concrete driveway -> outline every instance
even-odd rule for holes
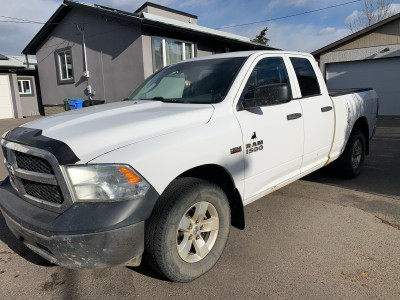
[[[211,271],[201,278],[189,284],[178,284],[166,281],[145,265],[135,268],[117,267],[95,270],[69,270],[50,264],[32,252],[12,236],[5,224],[4,219],[0,216],[0,299],[50,298],[55,299],[196,299],[249,298],[256,299],[297,298],[306,299],[347,298],[358,299],[373,298],[400,299],[400,188],[398,184],[400,176],[400,118],[379,119],[377,134],[371,144],[371,155],[366,159],[364,172],[358,179],[346,180],[335,177],[327,169],[316,172],[246,207],[246,229],[242,231],[232,228],[227,247],[221,259]],[[0,133],[8,126],[0,120]],[[5,173],[1,165],[0,170],[0,181]]]

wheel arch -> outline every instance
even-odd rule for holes
[[[178,176],[177,178],[187,177],[191,177],[208,180],[218,185],[225,193],[228,199],[231,210],[231,225],[239,229],[245,229],[245,222],[243,202],[240,194],[236,187],[233,179],[230,173],[223,167],[219,165],[213,164],[204,165],[198,166],[186,171]]]
[[[369,153],[369,129],[368,122],[366,117],[362,117],[358,118],[353,127],[353,131],[354,129],[358,129],[362,131],[364,136],[366,148],[365,150],[365,154],[368,155]]]

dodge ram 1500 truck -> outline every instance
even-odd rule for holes
[[[27,247],[53,263],[69,268],[88,268],[118,265],[139,266],[143,253],[151,266],[171,280],[181,282],[191,281],[210,270],[220,257],[227,241],[231,225],[243,229],[245,225],[243,206],[252,202],[336,160],[344,175],[353,178],[360,173],[365,154],[369,152],[369,141],[374,134],[378,107],[377,94],[371,89],[328,91],[316,62],[311,55],[280,51],[254,51],[222,54],[185,61],[165,68],[151,76],[135,90],[128,100],[71,111],[37,120],[14,129],[3,135],[1,143],[9,175],[0,187],[0,208],[9,228]]]

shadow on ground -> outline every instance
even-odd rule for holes
[[[37,265],[51,267],[49,266],[56,266],[35,253],[28,248],[19,240],[12,234],[7,225],[3,216],[0,213],[0,240],[3,242],[15,253],[28,261]],[[8,250],[2,249],[0,251],[6,251]],[[9,253],[3,253],[6,254],[12,254],[11,252]]]
[[[335,173],[329,166],[319,170],[303,178],[304,180],[332,185],[368,193],[386,195],[400,200],[400,189],[399,185],[400,171],[400,118],[392,117],[394,118],[380,118],[377,123],[378,126],[374,137],[370,142],[370,155],[366,156],[364,167],[360,176],[353,179],[345,179],[340,177],[340,174]]]

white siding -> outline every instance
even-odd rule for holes
[[[13,110],[11,92],[10,87],[9,76],[7,75],[0,75],[0,119],[12,118],[14,117]]]

